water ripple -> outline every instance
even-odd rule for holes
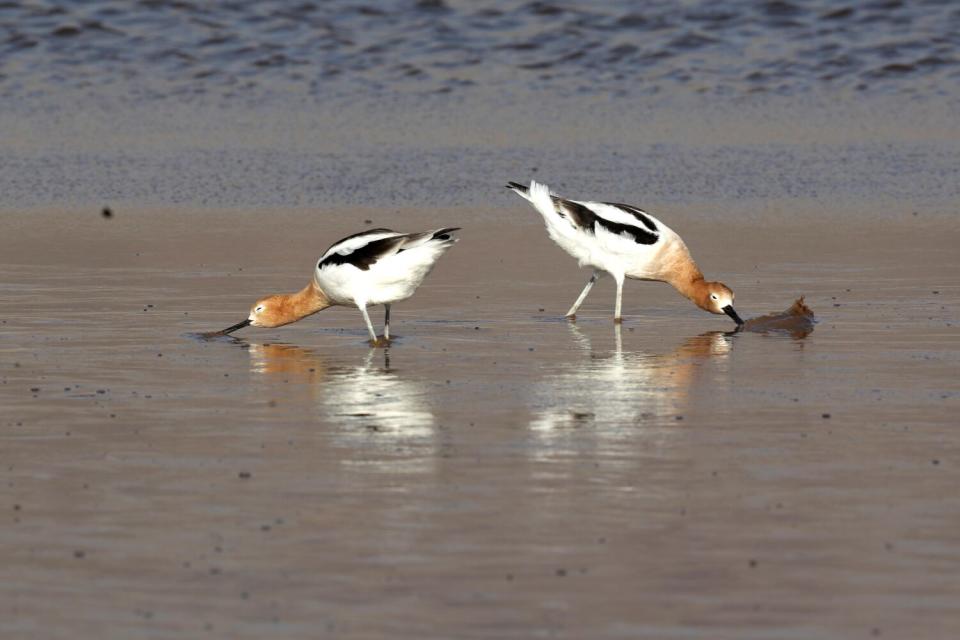
[[[0,3],[0,96],[51,94],[62,88],[96,91],[119,81],[131,95],[174,96],[200,92],[229,97],[241,86],[275,94],[342,95],[373,90],[407,93],[458,91],[471,86],[525,87],[532,85],[560,90],[645,94],[671,88],[730,94],[764,91],[793,94],[825,85],[881,92],[949,91],[955,83],[960,13],[952,3],[908,3],[892,0],[863,3],[734,0],[720,7],[708,0],[637,7],[627,0],[575,5],[544,0],[518,1],[389,0],[360,5],[344,0],[290,3],[279,0],[235,0],[229,3],[201,3],[178,0],[142,0],[136,3],[108,0],[74,3],[38,0]]]

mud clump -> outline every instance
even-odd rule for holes
[[[804,303],[804,297],[800,296],[788,309],[781,312],[772,313],[747,320],[741,330],[764,333],[771,332],[788,334],[796,338],[802,338],[812,332],[816,321],[813,311]]]

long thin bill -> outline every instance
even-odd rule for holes
[[[736,312],[732,306],[733,305],[728,305],[724,307],[723,306],[722,311],[732,319],[735,321],[738,326],[744,325],[744,322]]]
[[[247,319],[243,321],[225,329],[217,333],[224,335],[228,335],[251,324],[251,320]]]

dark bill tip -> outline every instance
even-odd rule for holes
[[[735,321],[738,326],[743,326],[745,323],[740,317],[731,305],[728,305],[724,307],[723,306],[722,311],[732,319]]]
[[[225,329],[219,332],[220,334],[227,335],[231,334],[231,333],[248,326],[251,324],[251,320],[247,319],[243,321]]]

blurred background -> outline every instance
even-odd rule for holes
[[[760,198],[786,195],[911,194],[935,206],[955,194],[954,187],[924,179],[935,169],[928,157],[956,153],[953,127],[960,73],[960,7],[950,1],[872,1],[590,2],[413,0],[298,2],[253,1],[201,2],[152,0],[71,2],[0,2],[0,127],[4,131],[1,185],[7,204],[42,205],[68,201],[211,205],[300,206],[327,203],[484,204],[503,180],[579,175],[575,187],[644,197],[644,201]],[[936,142],[922,154],[875,144]],[[835,153],[813,145],[843,145],[848,161],[834,164]],[[803,144],[786,154],[776,143]],[[694,178],[678,187],[678,172]],[[750,144],[749,158],[735,150]]]

